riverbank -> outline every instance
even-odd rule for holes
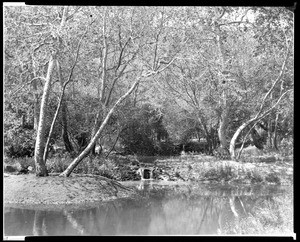
[[[241,184],[260,184],[293,185],[293,160],[291,156],[283,160],[273,156],[259,156],[252,158],[251,162],[241,162],[229,160],[216,160],[216,158],[211,156],[195,155],[186,155],[179,158],[177,158],[162,160],[158,160],[155,164],[159,167],[167,174],[171,174],[171,180],[179,180],[200,182],[207,183],[218,183]]]
[[[136,195],[136,189],[128,189],[126,184],[122,185],[122,181],[141,180],[136,171],[141,167],[149,167],[153,168],[154,180],[172,184],[174,183],[187,182],[210,184],[251,185],[278,185],[291,186],[293,183],[293,163],[292,159],[281,160],[277,159],[270,161],[270,156],[264,160],[258,157],[255,162],[220,161],[211,156],[197,155],[184,155],[184,156],[164,158],[156,158],[149,163],[138,162],[132,158],[126,158],[109,160],[99,166],[105,170],[95,170],[99,173],[93,175],[73,173],[68,178],[56,176],[60,173],[52,173],[47,177],[36,177],[32,171],[27,174],[20,174],[13,169],[9,172],[7,168],[11,166],[5,165],[4,182],[4,202],[14,204],[52,204],[56,205],[63,204],[79,204],[92,203],[100,201],[107,201],[118,198],[132,197]],[[102,176],[109,174],[109,179]]]
[[[18,175],[10,174],[4,176],[4,203],[21,204],[42,204],[47,205],[51,204],[55,205],[64,204],[78,204],[91,203],[101,201],[108,201],[116,198],[129,197],[134,195],[134,191],[124,187],[116,183],[112,184],[96,177],[91,177],[84,175],[81,176],[73,174],[68,178],[51,175],[47,177],[37,177],[33,174]]]

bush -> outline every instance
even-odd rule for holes
[[[213,155],[218,159],[220,160],[224,160],[231,159],[230,154],[228,149],[220,147],[219,147],[213,151]]]
[[[161,142],[157,148],[156,147],[156,152],[158,155],[165,156],[170,156],[175,154],[176,152],[176,148],[174,144],[172,142],[168,141],[166,142]]]
[[[183,147],[184,144],[184,150],[185,152],[202,153],[206,153],[208,151],[208,147],[207,143],[202,143],[190,141],[190,142],[185,143],[181,145]]]
[[[273,173],[269,173],[265,178],[266,181],[271,183],[280,184],[280,179],[277,175]]]
[[[32,167],[32,171],[36,170],[35,169],[35,166],[34,159],[29,157],[23,157],[23,158],[5,159],[4,167],[4,171],[8,172],[12,172],[19,171],[23,169],[27,169],[30,165]]]
[[[24,129],[20,127],[17,128],[12,130],[4,135],[4,143],[5,147],[4,151],[7,156],[12,158],[27,157],[25,156],[30,157],[34,156],[35,138],[35,131],[33,130]]]
[[[252,184],[261,183],[263,180],[263,178],[259,172],[255,169],[251,171],[248,171],[246,174],[246,179],[250,179]]]
[[[135,115],[131,117],[125,121],[124,127],[120,135],[120,140],[126,154],[130,154],[145,155],[151,156],[163,153],[170,154],[173,149],[170,142],[163,144],[165,142],[162,140],[168,140],[168,134],[162,122],[163,116],[153,107],[149,104],[146,104],[136,110],[135,111]],[[165,150],[163,149],[168,148]]]
[[[233,168],[231,166],[227,165],[225,166],[220,166],[216,168],[212,168],[207,171],[204,173],[204,177],[207,179],[218,181],[226,181],[230,180],[234,177],[236,176],[236,175]]]
[[[293,138],[286,139],[286,138],[282,140],[279,146],[279,148],[281,155],[286,156],[293,155],[293,149],[294,147],[293,148],[294,141],[293,143]]]
[[[63,158],[57,157],[53,157],[55,158],[48,159],[46,163],[47,169],[49,173],[60,173],[64,171],[72,161],[72,159],[67,157],[61,157]]]

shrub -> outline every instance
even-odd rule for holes
[[[249,179],[251,180],[251,183],[259,183],[263,181],[263,178],[259,172],[255,169],[254,170],[248,171],[247,170],[246,177],[244,178]]]
[[[205,172],[204,174],[204,178],[219,181],[223,181],[221,180],[227,181],[231,179],[236,176],[236,175],[233,168],[231,166],[227,165],[223,166],[219,166],[216,168],[212,168]]]
[[[120,135],[120,141],[123,146],[126,153],[131,154],[145,155],[152,156],[157,154],[166,152],[168,154],[172,149],[170,143],[162,144],[164,140],[168,140],[168,133],[165,128],[163,124],[163,117],[159,111],[149,104],[145,104],[141,107],[136,109],[134,115],[125,121],[123,130]],[[167,148],[166,151],[162,149]]]
[[[8,157],[15,158],[23,157],[28,156],[26,157],[31,157],[34,155],[35,137],[35,131],[33,130],[24,129],[20,127],[10,130],[10,132],[6,132],[6,134],[4,137],[5,150],[4,148],[5,153]]]
[[[22,157],[24,158],[6,159],[5,162],[4,167],[4,171],[10,172],[19,171],[22,169],[26,169],[30,166],[31,166],[33,171],[35,170],[35,166],[34,159],[30,157]]]
[[[218,159],[223,160],[230,159],[230,154],[228,149],[220,147],[219,147],[213,151],[214,156]]]
[[[279,148],[281,155],[286,156],[293,155],[293,147],[294,141],[293,143],[293,138],[286,139],[286,138],[282,140],[279,146]]]
[[[72,159],[70,158],[63,158],[53,157],[55,158],[48,159],[46,164],[48,172],[51,173],[60,173],[64,171],[72,161]]]
[[[169,156],[173,155],[176,151],[175,152],[175,147],[173,143],[169,141],[165,141],[167,142],[161,142],[157,148],[156,149],[157,151],[155,152],[159,155],[164,156]]]
[[[266,181],[272,183],[280,184],[280,178],[274,173],[269,173],[265,178]]]

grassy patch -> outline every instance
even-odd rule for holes
[[[280,182],[281,184],[280,179],[276,173],[269,173],[265,178],[266,182],[271,183],[280,184]]]
[[[227,164],[223,165],[221,165],[214,167],[212,167],[205,171],[203,175],[204,179],[208,180],[221,181],[228,181],[232,179],[237,176],[237,174],[234,168],[231,166]]]
[[[263,177],[257,169],[252,169],[254,170],[247,171],[245,177],[246,179],[250,180],[251,183],[254,184],[263,182]]]

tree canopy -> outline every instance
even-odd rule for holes
[[[276,142],[293,134],[293,93],[294,77],[293,70],[294,30],[293,13],[286,8],[278,7],[197,7],[69,6],[24,6],[16,7],[4,6],[4,106],[4,138],[6,151],[20,150],[20,146],[41,147],[41,154],[48,150],[47,137],[58,143],[63,143],[68,151],[85,156],[95,152],[96,143],[103,146],[119,145],[133,153],[159,154],[164,141],[175,144],[187,142],[192,138],[203,139],[207,142],[208,154],[219,146],[229,149],[234,159],[235,155],[232,149],[251,134],[261,125],[268,131],[269,146],[276,146]]]

